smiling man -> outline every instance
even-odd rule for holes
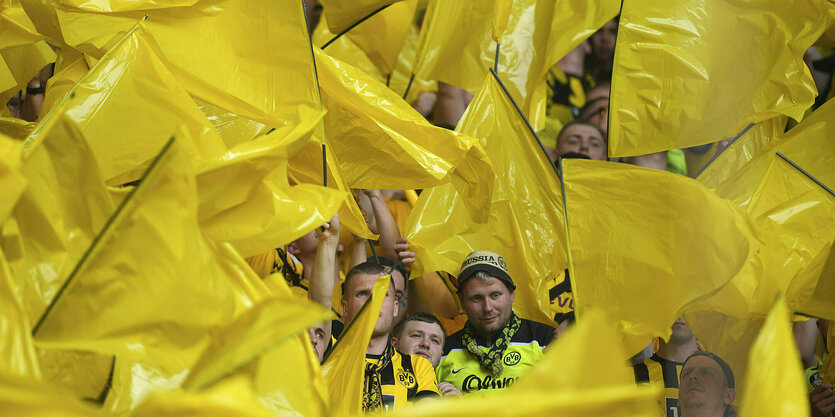
[[[699,351],[688,357],[683,366],[681,371],[679,395],[679,405],[681,412],[681,417],[722,417],[735,415],[731,406],[735,396],[735,385],[733,373],[731,369],[724,360],[709,352]]]
[[[450,336],[445,343],[443,356],[436,370],[443,394],[446,383],[465,394],[477,392],[483,394],[499,392],[509,387],[541,358],[542,351],[552,339],[555,328],[546,325],[520,318],[512,311],[512,304],[515,298],[515,285],[509,274],[505,260],[498,254],[487,251],[476,251],[467,256],[458,275],[458,296],[468,320],[463,329]]]

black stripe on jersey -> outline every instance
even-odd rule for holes
[[[658,361],[660,362],[664,381],[664,386],[667,388],[679,388],[679,381],[676,368],[676,364],[673,362],[665,360]]]
[[[411,355],[407,354],[401,356],[401,366],[404,370],[412,373],[416,378],[416,374],[412,365],[411,359]],[[414,399],[414,397],[417,393],[418,388],[418,384],[416,382],[413,388],[407,388],[407,399]]]
[[[380,379],[381,385],[395,385],[394,369],[394,365],[393,360],[390,360],[388,364],[380,372]]]
[[[640,363],[633,366],[633,370],[635,375],[635,379],[636,383],[645,383],[649,382],[649,374],[648,367],[644,363]]]

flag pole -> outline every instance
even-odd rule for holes
[[[698,177],[703,171],[727,149],[731,146],[755,124],[751,123],[744,128],[740,133],[736,134],[726,146],[707,161],[707,163],[702,167],[699,170],[693,177],[694,179]]]
[[[378,13],[382,11],[392,4],[388,4],[381,7],[351,25],[336,35],[327,42],[320,48],[324,50],[327,47],[345,34],[352,29]]]
[[[511,95],[506,87],[497,74],[494,68],[490,68],[490,72],[499,84],[506,95],[508,97],[529,130],[538,143],[541,150],[558,177],[562,177],[559,170],[545,148],[532,126],[516,102]]]
[[[807,177],[813,181],[825,190],[831,195],[835,198],[835,192],[813,176],[809,173],[803,169],[780,152],[776,152],[776,155],[791,165]]]
[[[318,76],[318,71],[316,66],[315,53],[313,47],[312,39],[309,33],[308,39],[309,41],[309,46],[311,54],[311,58],[313,65],[314,78],[315,78],[319,109],[321,112],[322,108],[321,91]],[[327,157],[323,121],[319,120],[319,126],[321,130],[322,138],[322,143],[321,147],[322,151],[322,162],[323,182],[323,186],[327,188]],[[304,14],[306,28],[309,27],[309,19],[304,0],[300,0]]]

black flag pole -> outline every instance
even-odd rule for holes
[[[314,77],[316,85],[316,89],[318,97],[319,110],[322,110],[322,106],[321,93],[316,64],[315,53],[313,47],[312,39],[309,33],[308,39],[309,41],[309,46],[311,54],[311,58],[313,66]],[[322,150],[322,160],[323,182],[323,186],[327,188],[327,157],[326,146],[324,140],[324,130],[322,127],[323,141],[321,146]],[[300,0],[304,14],[306,27],[309,27],[309,19],[304,0]],[[322,125],[322,121],[319,122],[320,128]],[[323,225],[321,229],[325,229]]]
[[[559,170],[545,148],[532,126],[510,93],[493,68],[489,68],[491,73],[497,81],[506,95],[514,106],[518,113],[533,136],[536,140],[540,148],[559,178],[561,175]]]
[[[780,152],[776,152],[776,155],[791,165],[807,177],[813,181],[825,190],[831,195],[835,198],[835,192],[813,176],[809,173],[803,169],[794,162]]]
[[[322,46],[321,49],[325,50],[324,49],[351,30],[355,27],[382,11],[392,4],[388,4],[381,7],[351,25],[336,35]]]
[[[501,44],[497,42],[496,46],[496,50],[494,60],[494,64],[493,68],[497,73],[498,69],[498,63],[499,59],[500,49]]]
[[[138,190],[143,187],[145,180],[158,166],[160,162],[170,149],[176,138],[172,136],[162,148],[140,178],[137,184],[122,201],[93,240],[74,267],[38,320],[32,330],[32,334],[34,337],[58,300],[62,297],[68,287],[88,260],[93,251],[100,243],[103,238],[113,226],[116,220],[135,196]]]
[[[412,72],[409,80],[407,86],[403,95],[403,99],[406,100],[406,96],[407,97],[410,90],[415,77],[415,73],[413,72]]]
[[[366,239],[371,249],[372,253],[374,259],[377,264],[381,264],[380,260],[372,242],[371,239]]]
[[[728,145],[718,152],[705,163],[693,177],[695,179],[713,162],[726,150],[729,148],[755,124],[751,123],[745,127],[742,131],[735,135],[728,144]]]

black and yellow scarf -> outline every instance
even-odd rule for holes
[[[511,317],[502,329],[497,339],[485,354],[478,346],[473,335],[474,331],[468,320],[465,326],[462,340],[467,349],[480,363],[483,368],[489,372],[494,378],[498,378],[502,373],[503,369],[502,358],[503,354],[516,332],[520,328],[521,320],[513,312]]]
[[[393,352],[392,345],[387,345],[378,362],[374,364],[366,362],[365,371],[363,397],[363,412],[380,410],[382,407],[382,387],[381,385],[380,372],[390,363]]]

